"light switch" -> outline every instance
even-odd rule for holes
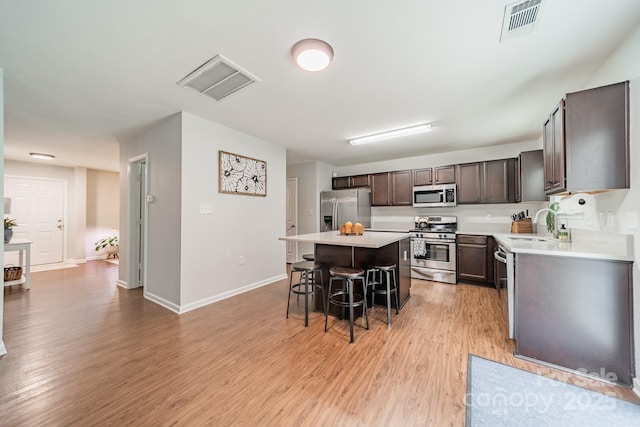
[[[212,214],[213,212],[213,206],[210,204],[200,204],[199,213],[202,214]]]

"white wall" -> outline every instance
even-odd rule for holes
[[[640,57],[640,26],[638,26],[610,56],[603,65],[588,83],[585,88],[594,87],[630,80],[630,155],[631,189],[622,191],[602,194],[595,196],[598,212],[612,210],[615,214],[613,227],[607,227],[605,222],[604,230],[616,231],[633,236],[635,260],[633,272],[634,292],[634,313],[636,375],[640,374],[640,233],[637,227],[632,228],[627,225],[627,215],[637,215],[640,210]],[[635,391],[640,395],[640,381],[636,377],[635,384]]]
[[[129,185],[130,178],[129,159],[148,153],[148,183],[149,193],[155,197],[154,203],[148,203],[147,234],[147,252],[148,256],[146,268],[148,273],[144,296],[177,310],[180,305],[180,252],[181,236],[180,232],[181,216],[181,150],[180,146],[181,132],[181,114],[175,114],[160,122],[132,140],[121,142],[120,149],[121,170],[120,175],[120,259],[119,282],[127,287],[130,276],[130,248],[129,225],[131,213]]]
[[[3,86],[3,69],[0,67],[0,153],[4,153],[4,109]],[[6,349],[3,340],[3,317],[4,291],[0,295],[0,356],[6,354]],[[0,176],[4,176],[4,160],[0,164]],[[2,200],[4,200],[4,181],[3,184],[0,188],[0,196],[2,196]],[[4,266],[4,250],[0,255],[0,264]],[[4,219],[4,202],[2,206],[3,217]],[[3,158],[3,154],[1,154]]]
[[[277,238],[285,235],[286,199],[286,153],[284,148],[187,113],[182,113],[182,131],[181,234],[180,239],[182,248],[180,273],[181,295],[181,311],[186,311],[286,277],[286,260],[285,243]],[[218,193],[218,154],[219,150],[230,152],[265,161],[267,165],[267,197]],[[200,204],[213,204],[213,214],[199,214]],[[238,257],[244,257],[244,264],[239,264]]]
[[[114,172],[89,169],[86,174],[86,230],[84,242],[87,258],[105,258],[104,254],[95,251],[95,242],[103,238],[119,234],[120,199],[119,174]]]

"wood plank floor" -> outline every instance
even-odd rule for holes
[[[322,425],[361,426],[464,426],[467,358],[470,353],[638,402],[632,391],[515,359],[511,342],[504,339],[506,329],[499,316],[499,302],[494,289],[465,285],[450,285],[414,280],[411,299],[389,327],[385,324],[386,308],[376,306],[370,320],[371,330],[356,328],[356,344],[348,344],[348,323],[331,318],[328,333],[323,333],[323,315],[313,312],[308,329],[303,327],[303,304],[292,304],[292,316],[285,320],[287,283],[282,281],[179,316],[144,299],[140,290],[126,290],[116,287],[117,266],[101,261],[93,261],[75,268],[34,273],[31,291],[18,287],[4,289],[4,341],[9,353],[0,360],[0,424],[8,426],[171,425],[189,426]]]

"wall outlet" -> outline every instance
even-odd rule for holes
[[[213,212],[213,206],[210,204],[200,204],[199,211],[200,214],[212,214]]]
[[[245,257],[241,255],[241,256],[238,257],[238,263],[239,265],[243,265],[245,262]]]
[[[638,212],[636,211],[627,211],[626,214],[625,223],[626,221],[626,228],[631,229],[638,229]]]
[[[606,227],[613,227],[614,225],[614,215],[612,211],[607,211],[606,214]]]
[[[493,216],[491,212],[487,212],[486,215],[486,219],[488,220],[492,220],[493,218]]]

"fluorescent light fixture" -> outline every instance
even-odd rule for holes
[[[41,153],[34,152],[30,152],[29,154],[32,158],[48,160],[51,160],[55,158],[55,156],[51,154]]]
[[[388,131],[366,136],[349,139],[349,143],[353,145],[361,145],[375,142],[390,139],[407,136],[429,132],[432,130],[430,124],[422,124],[418,125],[389,131]]]
[[[293,58],[298,66],[305,71],[316,72],[324,70],[330,65],[334,55],[333,48],[327,43],[318,39],[305,39],[296,43],[292,48],[291,53]]]

